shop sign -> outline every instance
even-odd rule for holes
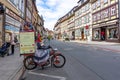
[[[35,43],[34,36],[34,32],[20,32],[20,52],[21,54],[25,54],[34,53],[35,51]]]
[[[5,28],[6,30],[15,32],[19,32],[19,28],[15,27],[16,26],[6,25]]]
[[[20,22],[21,22],[21,18],[15,14],[15,13],[10,10],[6,8],[6,13]]]
[[[16,26],[19,27],[20,27],[21,23],[13,18],[7,15],[6,16],[6,22]]]
[[[105,21],[104,23],[98,24],[101,26],[106,26],[106,25]]]
[[[87,29],[89,29],[89,26],[87,25],[84,27]]]

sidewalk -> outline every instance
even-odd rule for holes
[[[20,58],[19,48],[17,48],[19,47],[15,48],[15,54],[14,55],[6,56],[2,58],[1,56],[0,59],[0,80],[18,80],[18,76],[19,78],[22,73],[22,71],[21,71],[23,67],[23,57],[21,56]]]
[[[84,41],[74,40],[69,41],[72,42],[77,42],[77,43],[89,45],[97,47],[102,49],[109,50],[116,52],[120,52],[120,43],[110,42],[100,41],[102,42],[98,41]]]

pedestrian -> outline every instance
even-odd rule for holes
[[[51,35],[48,35],[47,40],[48,38],[48,43],[50,46],[50,41],[52,37]]]
[[[105,40],[105,32],[103,30],[101,33],[101,39],[104,40]]]
[[[41,47],[42,37],[39,32],[38,30],[38,32],[36,38],[37,49],[39,49]]]
[[[13,41],[15,41],[14,38],[14,34],[10,33],[10,37],[11,49],[11,55],[13,55],[15,50],[14,49],[16,43]]]

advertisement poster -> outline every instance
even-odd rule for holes
[[[34,53],[35,51],[35,43],[34,36],[34,32],[20,32],[20,52],[21,54],[25,54]]]

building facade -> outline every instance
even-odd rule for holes
[[[67,31],[69,35],[69,38],[72,40],[76,39],[75,38],[75,11],[78,6],[76,6],[69,12],[68,13],[69,17],[68,15],[68,26]]]
[[[38,21],[37,23],[38,15],[38,11],[36,5],[36,0],[32,0],[32,24],[34,27],[36,32],[37,30],[37,25]]]
[[[44,21],[42,15],[40,15],[42,16],[38,15],[37,21],[37,25],[36,28],[37,26],[37,31],[39,31],[41,35],[45,36],[45,31],[46,33],[44,26]]]
[[[118,11],[119,13],[118,8],[118,0],[94,0],[92,3],[91,1],[92,5],[92,20],[93,18],[92,27],[92,31],[93,29],[92,36],[93,36],[92,39],[95,40],[102,41],[106,41],[119,42],[119,15]]]
[[[61,37],[61,31],[60,24],[61,26],[60,22],[61,20],[60,18],[56,23],[54,27],[54,35],[56,39],[60,39]]]
[[[19,32],[20,28],[22,31],[24,26],[26,23],[32,24],[30,25],[34,26],[34,30],[36,31],[37,24],[38,22],[37,20],[38,16],[38,12],[36,6],[36,0],[0,0],[0,45],[2,45],[2,43],[10,41],[10,34],[13,34],[18,37],[19,36]],[[43,23],[45,22],[42,19]]]
[[[75,39],[82,40],[86,40],[91,41],[92,39],[92,22],[91,7],[90,0],[79,0],[78,2],[78,6],[76,10],[75,11]]]
[[[17,35],[18,35],[20,27],[22,23],[22,21],[24,18],[24,0],[4,0],[0,1],[0,2],[2,5],[4,9],[4,12],[0,14],[1,20],[1,27],[0,25],[1,30],[2,30],[0,35],[1,35],[0,45],[6,41],[10,41],[10,35],[8,34],[12,34],[10,33]]]
[[[58,20],[54,27],[55,35],[57,38],[62,39],[68,38],[71,39],[75,39],[75,27],[74,18],[75,12],[74,12],[77,7],[78,6],[76,6],[72,8],[67,14],[60,18]]]

